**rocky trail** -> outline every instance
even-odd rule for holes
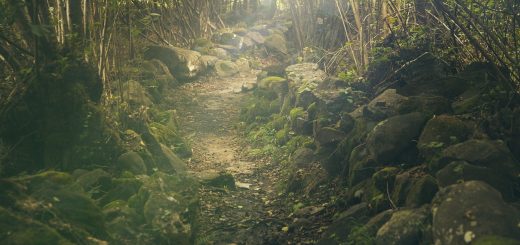
[[[219,175],[219,181],[204,186],[200,189],[201,205],[201,213],[199,217],[200,229],[197,240],[197,244],[265,244],[274,242],[269,240],[275,239],[274,235],[283,228],[283,221],[275,218],[276,213],[281,211],[274,203],[278,195],[276,188],[279,169],[266,160],[250,160],[244,154],[248,146],[238,130],[240,107],[246,94],[241,92],[241,85],[247,81],[256,81],[256,76],[252,71],[229,78],[210,77],[200,81],[184,85],[178,91],[176,105],[178,115],[183,134],[190,139],[193,149],[193,156],[188,162],[188,168],[203,179],[208,176]]]

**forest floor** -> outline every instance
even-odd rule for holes
[[[244,82],[257,80],[254,71],[229,78],[207,77],[195,82],[186,84],[177,90],[174,96],[175,106],[179,120],[181,134],[189,140],[193,149],[193,156],[187,163],[190,170],[196,174],[209,171],[226,172],[232,174],[236,183],[236,188],[224,188],[204,186],[200,189],[201,205],[201,212],[198,224],[199,229],[197,239],[197,244],[280,244],[287,229],[284,220],[287,215],[287,205],[284,205],[277,188],[280,175],[280,169],[275,163],[271,163],[268,159],[249,159],[246,155],[248,145],[238,126],[241,105],[248,94],[241,92],[241,87]]]

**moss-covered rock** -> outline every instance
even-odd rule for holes
[[[151,123],[149,128],[151,132],[158,142],[165,145],[173,150],[177,154],[182,157],[190,157],[192,153],[191,148],[187,142],[181,137],[170,127],[166,125],[159,123]]]
[[[394,184],[395,179],[397,174],[399,173],[400,169],[396,167],[386,167],[382,169],[373,174],[371,179],[372,179],[375,188],[376,188],[384,193],[388,191],[390,192],[393,190]]]
[[[144,162],[144,161],[138,153],[130,151],[123,154],[118,158],[117,163],[117,167],[119,171],[128,171],[132,173],[137,175],[142,174],[146,174],[147,172],[147,168]]]
[[[415,143],[420,134],[427,119],[422,113],[411,113],[408,114],[392,117],[378,124],[367,137],[367,147],[369,151],[378,162],[382,164],[390,164],[395,163],[395,161],[401,162],[407,158],[411,158],[413,164],[414,156],[405,154],[409,150],[413,150],[415,147]]]
[[[145,182],[137,194],[129,204],[137,210],[140,210],[147,223],[152,229],[157,238],[156,242],[160,243],[191,244],[193,240],[194,230],[196,230],[195,223],[198,208],[198,198],[197,193],[198,185],[196,180],[190,177],[183,175],[169,175],[161,172],[157,172],[144,181]]]
[[[74,244],[63,237],[55,230],[44,224],[26,217],[19,216],[0,206],[0,243],[4,244],[19,245],[45,245],[49,244],[66,245],[70,245]]]
[[[230,61],[222,60],[220,60],[215,63],[214,68],[218,76],[223,77],[230,77],[238,73],[239,71],[239,69],[235,63]]]
[[[471,125],[453,116],[441,115],[433,118],[428,121],[419,138],[417,146],[422,156],[428,161],[438,154],[444,149],[451,145],[465,141],[470,137],[473,131]]]
[[[377,231],[376,240],[376,245],[409,245],[420,244],[423,240],[423,234],[427,229],[429,221],[429,209],[427,206],[419,209],[411,209],[398,211],[393,213],[389,221],[386,223]]]
[[[112,176],[104,170],[100,169],[96,169],[82,174],[76,178],[76,183],[78,183],[86,192],[90,193],[92,198],[95,199],[99,198],[104,192],[108,191],[112,184]]]
[[[432,203],[433,219],[433,236],[435,243],[444,244],[467,244],[479,238],[491,235],[506,237],[514,239],[520,239],[520,228],[518,225],[520,221],[520,212],[516,209],[503,201],[499,192],[484,182],[478,181],[469,181],[459,184],[452,185],[439,191]]]
[[[407,195],[405,203],[407,207],[418,207],[431,202],[431,201],[439,189],[436,179],[430,175],[423,176],[413,183],[409,192]]]
[[[268,90],[270,90],[277,93],[286,93],[288,89],[288,83],[287,79],[280,77],[274,76],[270,76],[265,78],[264,78],[258,82],[258,88]]]
[[[103,206],[109,203],[117,200],[121,200],[126,201],[133,195],[137,193],[139,189],[142,185],[142,180],[138,179],[134,177],[127,177],[125,178],[117,178],[112,180],[113,187],[101,197],[98,201],[101,206]]]
[[[485,236],[478,238],[477,237],[473,243],[472,241],[472,244],[477,245],[493,245],[497,244],[504,245],[520,245],[520,240],[513,239],[505,237],[497,236],[489,235],[491,236]]]
[[[201,183],[201,184],[214,187],[225,188],[235,189],[235,180],[232,174],[226,172],[210,171],[205,171],[203,172],[197,173],[197,177],[198,177]]]
[[[69,224],[77,228],[82,229],[97,237],[103,238],[107,238],[108,236],[105,225],[105,218],[100,208],[96,205],[94,201],[84,194],[76,191],[71,191],[65,188],[56,190],[50,189],[43,189],[31,194],[35,199],[43,201],[50,205],[50,212],[57,216],[55,217],[60,223]]]

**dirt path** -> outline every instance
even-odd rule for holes
[[[241,85],[246,81],[254,81],[256,77],[253,71],[230,78],[224,78],[210,77],[194,83],[187,84],[180,88],[176,97],[176,106],[182,135],[190,140],[193,150],[193,157],[188,162],[188,166],[193,172],[216,171],[225,171],[233,175],[237,185],[236,189],[226,189],[203,186],[200,193],[201,199],[201,210],[197,243],[202,244],[279,244],[279,234],[284,224],[279,217],[280,211],[274,204],[278,194],[276,190],[276,181],[279,174],[277,167],[266,161],[253,161],[246,158],[244,154],[247,148],[246,142],[235,127],[239,121],[240,107],[247,93],[241,93]]]

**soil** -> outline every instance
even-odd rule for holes
[[[213,171],[223,171],[233,174],[237,187],[233,189],[204,186],[200,189],[201,203],[201,212],[198,224],[199,229],[197,244],[280,244],[283,234],[285,209],[280,207],[280,194],[277,189],[280,172],[280,167],[266,159],[250,159],[245,156],[248,146],[243,136],[238,128],[240,109],[248,93],[242,93],[241,88],[243,83],[256,80],[255,72],[251,71],[229,78],[207,77],[192,83],[186,84],[176,91],[176,106],[181,132],[190,142],[193,150],[193,156],[187,163],[190,170],[194,172]]]

